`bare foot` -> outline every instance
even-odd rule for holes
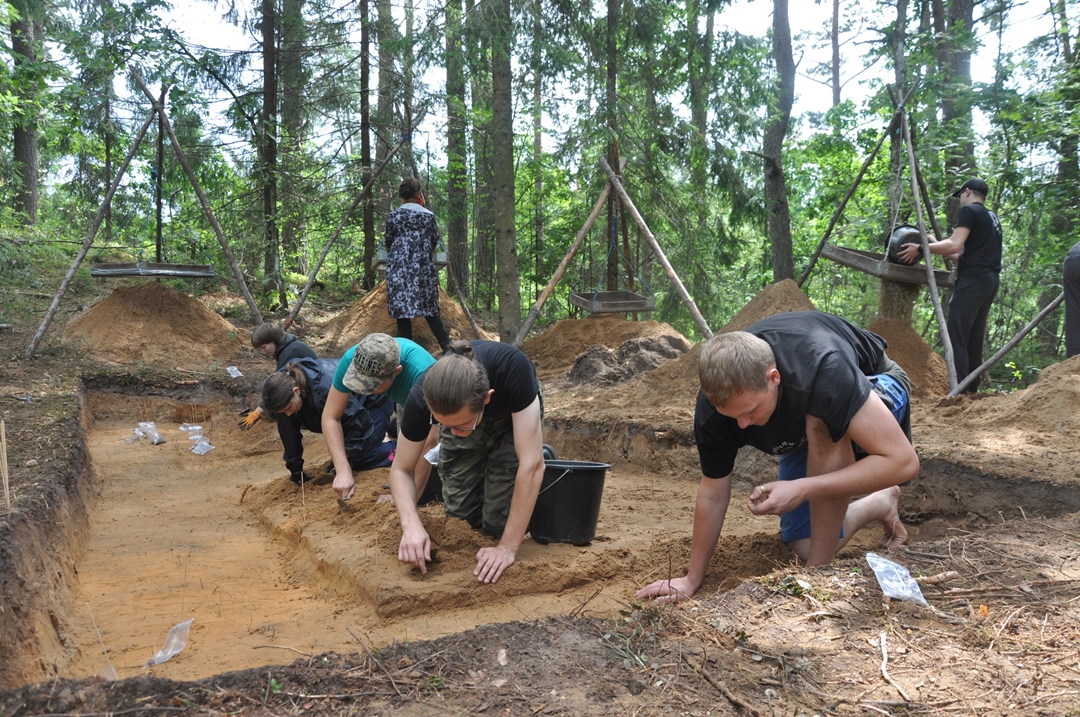
[[[382,494],[378,496],[376,503],[393,503],[394,501],[392,495],[388,494]]]
[[[899,487],[895,486],[878,492],[882,498],[888,500],[888,507],[885,514],[881,519],[883,530],[883,536],[879,546],[887,550],[891,550],[900,546],[908,541],[908,533],[899,518],[898,509],[901,492]]]

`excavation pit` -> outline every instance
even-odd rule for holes
[[[599,425],[552,417],[544,434],[563,457],[585,456],[614,465],[607,475],[595,539],[589,547],[525,541],[514,564],[496,585],[480,585],[472,575],[476,550],[493,542],[460,521],[445,518],[439,504],[419,508],[439,555],[426,575],[395,560],[400,533],[395,507],[377,501],[388,478],[386,469],[357,473],[357,493],[347,512],[340,510],[330,484],[320,481],[301,490],[288,480],[275,427],[265,420],[246,433],[235,426],[240,400],[225,393],[147,397],[145,388],[86,390],[82,431],[93,472],[83,475],[86,522],[71,522],[71,556],[52,557],[69,589],[51,592],[56,643],[37,642],[25,680],[96,676],[111,663],[121,678],[140,674],[173,625],[194,618],[187,649],[150,672],[176,679],[194,679],[237,669],[292,662],[298,655],[357,650],[356,639],[375,645],[440,637],[479,625],[565,614],[585,605],[589,614],[608,615],[626,606],[635,589],[686,565],[697,481],[696,450],[674,433],[652,431],[640,423]],[[1000,479],[939,456],[924,460],[922,476],[904,494],[901,510],[915,540],[939,538],[958,526],[970,531],[1003,518],[1049,516],[1080,509],[1075,491],[1048,481]],[[791,559],[776,533],[776,519],[752,516],[743,506],[752,485],[776,471],[772,459],[744,450],[736,469],[732,506],[702,594],[730,588],[746,578],[766,574]],[[329,462],[320,435],[306,437],[305,458],[318,479]],[[196,456],[181,423],[199,424],[216,449]],[[138,421],[154,421],[166,444],[130,438]],[[880,529],[863,530],[845,551],[853,555],[876,545]]]

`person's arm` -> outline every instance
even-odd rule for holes
[[[917,477],[919,470],[919,458],[898,422],[878,396],[871,391],[866,401],[851,420],[847,433],[840,441],[854,441],[869,455],[840,469],[789,481],[777,481],[755,488],[750,497],[749,506],[753,513],[778,515],[790,511],[805,501],[818,499],[847,498],[858,495],[866,495],[904,482]],[[825,432],[825,439],[816,438],[821,432],[808,432],[810,451],[815,452],[815,440],[831,440]]]
[[[539,394],[528,407],[512,414],[514,444],[518,462],[518,468],[507,520],[502,537],[496,546],[482,548],[477,554],[477,565],[473,573],[481,583],[495,583],[507,567],[513,564],[518,550],[524,539],[544,475],[543,443]]]
[[[939,242],[932,242],[928,244],[931,254],[942,255],[952,260],[959,256],[970,233],[970,229],[966,227],[955,227],[951,235],[947,238]],[[911,264],[921,256],[922,247],[920,243],[905,243],[897,256],[905,263]]]
[[[431,561],[429,536],[424,528],[416,506],[418,495],[414,475],[417,463],[423,459],[423,442],[407,440],[400,432],[395,457],[390,470],[390,488],[398,514],[403,533],[399,546],[399,562],[415,564],[423,573],[427,573],[426,564]]]
[[[656,598],[658,602],[676,602],[693,596],[702,583],[722,530],[730,500],[731,488],[731,475],[720,479],[709,478],[703,475],[698,487],[695,504],[690,560],[687,575],[681,578],[658,580],[634,593],[637,599]]]
[[[334,489],[342,500],[349,500],[355,492],[355,483],[352,470],[345,449],[344,435],[341,421],[352,393],[344,393],[331,386],[322,414],[321,424],[324,440],[332,459],[335,470]]]

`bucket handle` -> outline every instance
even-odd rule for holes
[[[568,474],[572,472],[573,468],[567,468],[558,478],[553,481],[546,487],[540,490],[537,495],[539,496],[556,485],[560,481]]]

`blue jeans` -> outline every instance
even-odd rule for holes
[[[868,377],[872,384],[874,390],[890,410],[898,423],[902,423],[909,408],[909,398],[902,385],[890,375],[881,374]],[[804,502],[790,512],[781,515],[781,538],[786,543],[810,537],[811,532],[809,502]],[[808,452],[808,442],[779,458],[778,480],[783,481],[806,477]],[[857,459],[867,455],[856,445],[854,447]]]

